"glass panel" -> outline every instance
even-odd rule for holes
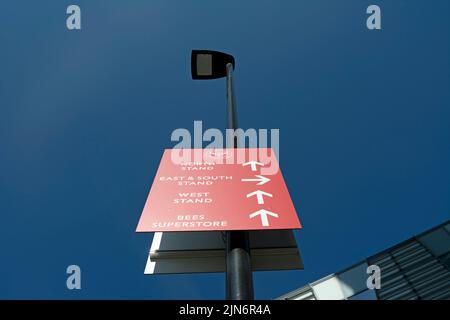
[[[349,298],[349,300],[377,300],[375,290],[371,290],[369,289]]]
[[[441,257],[441,260],[447,267],[448,268],[450,269],[450,252],[445,255],[446,256]]]
[[[308,291],[297,295],[291,298],[293,300],[312,300],[314,299],[314,295],[313,295],[312,291]]]
[[[346,298],[352,296],[356,293],[361,291],[367,289],[367,280],[370,275],[367,272],[367,266],[366,262],[359,265],[338,275],[344,296]]]
[[[450,223],[447,224],[443,227],[448,231],[446,232],[450,233]]]
[[[344,295],[340,285],[339,279],[335,276],[318,283],[312,285],[315,295],[318,300],[344,300]]]
[[[419,238],[422,243],[434,254],[438,256],[446,253],[450,251],[450,236],[445,230],[441,228],[431,233],[425,235]]]

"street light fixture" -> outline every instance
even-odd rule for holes
[[[226,246],[226,297],[230,300],[254,300],[252,272],[250,256],[249,233],[245,231],[226,231],[226,237],[227,241]],[[233,72],[235,65],[235,61],[234,57],[228,54],[221,52],[209,50],[193,50],[191,57],[191,69],[192,79],[197,80],[202,80],[215,79],[225,77],[227,78],[226,86],[227,90],[227,129],[237,130],[237,116],[233,82]],[[235,135],[232,147],[237,148],[237,140]]]
[[[208,50],[193,50],[191,57],[191,69],[192,79],[197,80],[205,80],[221,78],[227,75],[226,67],[228,63],[232,64],[234,70],[235,62],[234,57],[228,54],[216,51]]]

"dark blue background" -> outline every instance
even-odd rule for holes
[[[254,273],[256,298],[273,298],[345,267],[448,219],[450,206],[450,134],[449,1],[379,1],[344,0],[272,1],[57,1],[2,1],[0,14],[0,298],[161,298],[222,299],[224,294],[224,274],[160,276],[142,275],[152,236],[134,232],[164,148],[173,146],[169,136],[175,128],[192,128],[194,120],[204,120],[204,128],[225,127],[225,80],[197,82],[190,80],[190,49],[217,49],[232,53],[237,58],[236,87],[240,126],[247,128],[280,128],[280,164],[304,228],[296,234],[305,264],[305,271]],[[82,31],[66,30],[66,7],[74,2],[82,8]],[[377,3],[382,9],[382,31],[369,31],[366,27],[366,7]],[[82,290],[66,290],[66,266],[76,264],[82,268]]]

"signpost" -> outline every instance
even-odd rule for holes
[[[162,232],[185,231],[224,231],[226,276],[226,298],[236,300],[253,300],[252,264],[257,260],[251,258],[250,230],[281,230],[302,228],[299,221],[279,168],[275,153],[270,149],[239,149],[236,134],[231,145],[226,145],[231,149],[223,149],[218,152],[205,149],[209,153],[210,159],[205,158],[203,154],[201,160],[181,161],[176,156],[180,149],[166,150],[165,152],[137,227],[137,232],[155,232],[162,237]],[[226,77],[227,115],[227,126],[232,132],[238,128],[236,107],[233,83],[234,57],[226,53],[208,50],[193,50],[191,57],[191,75],[194,80],[206,80]],[[227,161],[231,158],[235,160],[238,152],[244,152],[245,161]],[[216,157],[217,153],[227,155],[225,163]],[[152,271],[156,265],[149,254],[149,265]],[[203,149],[187,150],[187,152],[202,153]],[[268,154],[270,157],[259,157],[254,155]],[[278,169],[267,172],[267,166]],[[153,258],[165,254],[157,254],[155,249]],[[194,259],[198,266],[199,259]],[[198,269],[192,266],[191,270]]]
[[[195,156],[185,160],[177,159],[180,149],[167,149],[164,153],[150,192],[137,227],[137,232],[198,231],[262,230],[275,229],[299,229],[301,226],[278,164],[275,153],[272,149],[222,149],[220,154],[228,154],[228,158],[212,156],[218,153],[215,149],[184,149],[185,154],[196,155],[200,154],[201,161],[192,161]],[[263,174],[260,170],[272,168],[272,174]],[[251,160],[238,162],[239,154],[244,158]],[[259,159],[251,159],[252,155]]]

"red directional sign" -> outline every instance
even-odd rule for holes
[[[301,226],[283,178],[273,149],[258,148],[259,149],[169,149],[165,151],[137,227],[137,232],[182,231],[213,231],[273,229],[299,229]]]

